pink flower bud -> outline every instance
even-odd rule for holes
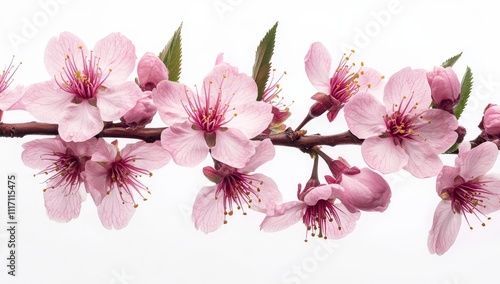
[[[146,52],[143,56],[138,63],[137,69],[139,84],[143,91],[150,91],[154,89],[158,83],[164,80],[168,80],[168,71],[166,67],[159,57],[154,54],[150,52]]]
[[[137,102],[135,106],[130,110],[122,117],[121,116],[121,121],[129,127],[134,128],[143,127],[152,122],[153,118],[157,112],[157,108],[154,104],[149,91],[145,91],[143,95]]]
[[[451,67],[444,68],[440,66],[436,66],[433,71],[427,73],[427,78],[431,89],[431,93],[433,101],[439,108],[447,111],[453,114],[453,107],[457,104],[459,99],[461,86],[459,80],[457,76]]]
[[[486,110],[484,114],[483,123],[484,128],[486,132],[487,133],[491,135],[500,135],[500,105],[490,105]]]

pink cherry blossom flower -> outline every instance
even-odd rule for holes
[[[403,168],[418,178],[424,178],[437,175],[442,167],[442,162],[438,155],[451,147],[457,139],[456,129],[459,125],[454,115],[439,109],[429,109],[431,102],[430,89],[426,76],[425,70],[413,70],[408,67],[394,74],[388,81],[384,91],[384,106],[373,96],[367,93],[360,93],[352,98],[345,108],[345,117],[350,131],[360,139],[365,139],[362,145],[361,150],[364,160],[370,167],[385,173],[390,173],[398,171]]]
[[[98,41],[93,50],[89,51],[81,39],[70,33],[64,32],[50,40],[45,51],[45,67],[53,79],[47,82],[35,84],[28,89],[23,100],[28,111],[40,121],[59,124],[58,132],[63,140],[79,142],[84,141],[96,135],[102,130],[104,125],[103,121],[113,121],[118,119],[134,106],[140,97],[141,91],[134,82],[126,81],[134,68],[136,59],[135,48],[129,39],[118,33],[113,33]]]
[[[87,160],[89,160],[95,149],[96,139],[92,138],[87,141],[77,143],[64,141],[57,136],[56,138],[37,139],[23,144],[22,160],[28,166],[37,169],[42,169],[37,175],[45,175],[49,177],[45,181],[47,186],[44,190],[44,197],[46,210],[50,219],[60,222],[67,222],[79,216],[81,205],[86,196],[86,191],[81,185],[86,183],[84,179],[83,174]]]
[[[0,77],[0,122],[2,119],[3,110],[4,111],[15,109],[22,109],[22,107],[15,107],[16,103],[21,99],[24,94],[23,88],[19,86],[14,89],[16,90],[8,89],[10,85],[11,85],[13,81],[13,77],[20,65],[14,66],[13,63],[14,58],[13,57],[8,66],[2,70]]]
[[[332,59],[327,49],[320,42],[316,42],[311,45],[309,50],[305,57],[305,67],[306,73],[311,83],[319,91],[311,98],[318,102],[311,107],[309,116],[316,117],[328,111],[327,116],[330,122],[334,120],[338,113],[353,95],[357,93],[362,88],[372,88],[377,86],[383,77],[380,73],[373,69],[365,67],[354,70],[355,64],[348,64],[350,55],[344,55],[334,71],[332,76],[330,77]]]
[[[309,185],[309,182],[302,192],[300,183],[297,194],[299,201],[293,201],[280,204],[270,211],[267,214],[261,225],[261,229],[267,232],[276,232],[287,228],[301,220],[306,227],[306,237],[305,241],[307,242],[307,234],[311,234],[312,237],[317,236],[325,239],[330,238],[337,239],[342,238],[354,230],[356,221],[360,218],[360,213],[357,209],[352,212],[348,211],[344,204],[340,203],[337,197],[342,196],[342,187],[337,184],[317,184]]]
[[[357,210],[368,211],[375,211],[382,212],[386,210],[389,204],[392,195],[390,187],[383,177],[368,168],[363,168],[351,167],[344,158],[339,157],[339,159],[327,161],[334,176],[325,176],[326,181],[330,184],[339,184],[343,189],[340,196],[338,197],[350,212],[356,212]]]
[[[195,93],[185,85],[165,80],[159,83],[153,93],[153,99],[158,108],[158,112],[162,120],[170,126],[162,132],[161,138],[162,144],[171,154],[174,161],[178,164],[184,166],[195,166],[205,159],[209,151],[213,158],[232,167],[239,168],[244,167],[248,158],[254,154],[255,150],[250,140],[267,128],[273,117],[271,105],[261,101],[256,101],[257,95],[257,86],[252,78],[242,73],[238,73],[237,69],[225,63],[220,63],[214,67],[204,80],[200,93]]]
[[[490,135],[499,135],[500,137],[500,105],[496,105],[492,104],[487,107],[487,108],[484,113],[483,122],[483,126],[486,133]]]
[[[461,85],[459,80],[456,74],[451,67],[444,68],[440,66],[435,66],[433,71],[427,73],[427,78],[431,89],[431,93],[432,99],[439,109],[442,109],[449,112],[453,114],[453,107],[458,103],[461,89]]]
[[[475,217],[480,221],[482,226],[486,226],[482,218],[491,219],[485,215],[500,209],[500,181],[487,173],[491,170],[495,163],[498,153],[497,146],[491,142],[485,142],[471,150],[470,142],[460,144],[458,157],[456,158],[454,167],[444,166],[437,178],[436,187],[437,193],[442,199],[435,211],[432,226],[428,238],[428,248],[430,252],[440,255],[444,254],[454,243],[458,234],[463,216],[471,229],[473,228],[468,217]]]
[[[274,147],[270,140],[266,139],[258,143],[254,153],[242,168],[235,168],[216,161],[215,167],[205,167],[203,171],[208,178],[217,184],[214,186],[208,186],[201,189],[196,198],[193,208],[193,219],[196,228],[206,233],[212,232],[218,229],[222,225],[227,223],[226,217],[233,215],[235,209],[240,210],[246,215],[245,207],[264,213],[275,206],[277,202],[281,202],[282,197],[274,181],[270,178],[262,174],[256,173],[252,173],[258,167],[274,157]]]
[[[108,229],[114,228],[121,229],[127,225],[135,212],[138,205],[133,195],[137,194],[145,201],[144,193],[150,193],[148,187],[141,183],[138,179],[142,176],[152,176],[151,170],[157,169],[162,167],[168,163],[170,159],[170,155],[161,145],[159,141],[154,143],[147,143],[143,141],[127,145],[121,151],[118,148],[116,139],[111,145],[100,138],[95,152],[87,163],[84,175],[88,183],[88,190],[97,206],[99,218],[104,227]]]

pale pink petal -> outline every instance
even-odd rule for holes
[[[118,119],[121,117],[136,105],[137,101],[141,98],[142,92],[138,86],[133,82],[129,81],[113,87],[108,88],[103,91],[99,91],[96,96],[97,100],[97,106],[99,109],[101,117],[105,121],[113,121]]]
[[[152,92],[152,97],[155,104],[158,108],[158,113],[163,122],[168,125],[172,125],[176,123],[181,123],[189,119],[184,106],[188,104],[188,97],[192,98],[197,95],[192,92],[188,87],[182,84],[165,80],[165,81],[160,82]]]
[[[355,212],[355,209],[366,211],[375,211],[382,212],[386,210],[390,202],[391,192],[389,185],[380,175],[367,168],[362,168],[358,174],[351,175],[343,174],[340,184],[344,189],[344,193],[342,198],[338,197],[350,212]]]
[[[311,83],[318,91],[328,95],[330,94],[330,83],[331,61],[331,57],[329,52],[323,44],[319,42],[315,42],[310,46],[309,50],[304,59],[305,63],[305,70],[308,77]]]
[[[135,167],[142,168],[149,170],[153,170],[158,169],[166,165],[170,160],[171,156],[169,152],[162,146],[160,140],[153,143],[147,143],[142,141],[135,143],[126,145],[120,152],[122,158],[134,157],[135,158],[131,161]]]
[[[255,181],[259,181],[262,183],[257,187],[261,190],[258,193],[259,198],[261,201],[256,200],[252,200],[251,207],[253,209],[260,212],[265,213],[274,208],[278,203],[282,201],[282,195],[273,179],[262,174],[254,174],[251,178]]]
[[[460,162],[458,166],[460,166],[460,174],[464,179],[468,180],[472,180],[478,177],[486,174],[494,166],[498,156],[498,148],[494,143],[490,142],[485,142],[471,150],[464,153],[459,152]]]
[[[97,162],[91,161],[87,161],[85,165],[85,170],[82,174],[85,180],[85,186],[87,191],[91,196],[95,204],[98,205],[102,202],[103,198],[106,196],[108,184],[107,182],[108,170],[104,166]]]
[[[164,80],[168,80],[168,71],[164,63],[161,61],[157,55],[151,52],[146,52],[141,58],[138,63],[137,68],[137,72],[140,85],[144,88],[146,84],[150,83],[156,86],[160,82]]]
[[[460,228],[461,222],[461,214],[457,214],[452,212],[450,202],[442,200],[438,205],[435,211],[433,219],[433,224],[429,232],[428,241],[428,248],[430,253],[441,255],[445,253],[454,243],[458,234]]]
[[[66,68],[66,58],[68,57],[75,61],[77,67],[83,66],[82,52],[84,56],[88,56],[88,49],[80,38],[68,32],[64,32],[59,35],[61,36],[51,38],[48,43],[45,50],[44,60],[46,69],[51,76],[55,76],[59,80],[62,72],[64,72],[63,68]]]
[[[98,139],[96,143],[96,146],[95,151],[92,155],[92,159],[91,160],[96,162],[107,163],[115,161],[117,156],[118,151],[116,147],[116,146],[106,142],[104,139]]]
[[[392,110],[395,105],[403,107],[408,105],[408,108],[415,108],[416,113],[428,108],[432,101],[430,87],[427,80],[427,72],[422,69],[417,69],[413,70],[409,67],[406,67],[390,77],[384,89],[384,103],[387,109],[388,110]]]
[[[426,142],[421,142],[413,140],[408,139],[403,141],[402,145],[409,157],[407,165],[404,166],[405,171],[406,170],[416,177],[421,178],[426,178],[436,176],[440,171],[443,166],[442,162],[440,158]]]
[[[192,218],[194,222],[195,228],[207,233],[213,232],[222,226],[224,222],[224,203],[223,192],[221,191],[217,197],[215,194],[217,186],[210,186],[208,187],[203,187],[199,192],[196,197],[193,207]]]
[[[62,187],[58,187],[54,188],[48,187],[44,192],[44,202],[49,218],[55,221],[60,222],[68,222],[75,218],[79,217],[82,200],[80,192],[76,190],[73,192],[69,192]]]
[[[110,230],[113,228],[118,230],[126,227],[135,212],[134,206],[128,194],[124,194],[120,195],[118,188],[114,188],[110,190],[109,194],[104,197],[100,203],[97,208],[98,214],[102,224],[105,228]],[[122,200],[123,197],[126,200]]]
[[[37,169],[43,169],[53,164],[53,160],[49,159],[44,159],[44,157],[52,156],[54,152],[64,153],[66,152],[66,148],[62,141],[58,139],[50,138],[45,138],[43,139],[39,139],[24,143],[22,146],[24,150],[21,155],[23,163],[29,167]]]
[[[2,92],[0,92],[0,110],[4,111],[8,110],[20,100],[23,96],[25,92],[25,88],[21,86],[16,86],[16,88],[12,89],[7,89]]]
[[[436,188],[437,194],[441,196],[442,193],[446,192],[447,189],[456,187],[455,186],[455,179],[459,174],[460,169],[455,167],[445,166],[443,166],[441,170],[436,179]]]
[[[480,180],[485,182],[483,183],[485,189],[492,193],[485,196],[484,194],[481,204],[482,207],[479,211],[484,214],[488,214],[500,210],[500,182],[497,178],[490,176],[485,176]]]
[[[243,73],[238,73],[236,68],[228,64],[220,64],[215,66],[209,74],[204,79],[200,97],[205,98],[207,94],[215,102],[220,92],[220,99],[222,103],[228,103],[231,108],[243,104],[256,101],[258,92],[256,83],[253,78]]]
[[[365,139],[373,136],[377,136],[388,130],[383,117],[387,115],[387,113],[383,105],[373,96],[367,93],[358,93],[350,99],[350,100],[344,107],[345,118],[350,131],[360,139]]]
[[[59,123],[64,110],[66,106],[70,105],[75,96],[74,95],[61,90],[54,81],[47,81],[49,82],[38,83],[34,84],[28,88],[22,100],[28,112],[40,121],[50,123]]]
[[[126,80],[135,68],[136,55],[135,54],[135,47],[129,39],[119,33],[112,33],[97,42],[94,48],[94,54],[99,60],[99,66],[105,71],[112,70],[109,76],[104,83],[106,86],[121,83]]]
[[[215,146],[211,148],[211,153],[213,158],[219,161],[232,167],[239,168],[244,167],[250,157],[255,153],[255,149],[251,141],[246,138],[239,129],[228,129],[224,131],[219,130],[215,132],[216,138],[216,142]]]
[[[245,166],[239,169],[239,172],[243,173],[247,173],[255,171],[255,169],[267,162],[273,159],[275,155],[275,149],[270,139],[265,139],[265,140],[252,144],[258,144],[255,148],[255,154],[250,157]]]
[[[72,150],[75,156],[82,157],[87,156],[89,157],[93,155],[95,151],[97,143],[97,138],[93,137],[88,140],[83,142],[76,143],[74,142],[67,142],[65,143],[68,148]]]
[[[383,77],[381,73],[374,69],[365,66],[361,68],[361,72],[358,72],[359,75],[357,83],[358,83],[360,91],[366,91],[372,93],[377,93],[381,90],[382,90],[385,85],[383,84],[382,79]]]
[[[304,202],[300,201],[292,201],[277,206],[270,212],[266,216],[260,226],[261,230],[268,232],[275,232],[280,231],[289,227],[295,224],[300,221],[303,217],[305,213],[307,206]]]
[[[336,188],[338,189],[340,186],[337,184],[329,184],[325,185],[321,185],[313,188],[306,194],[304,198],[304,202],[309,206],[313,206],[316,205],[319,200],[328,200],[334,197],[333,194],[333,189]]]
[[[418,120],[416,119],[414,124],[415,130],[419,135],[420,139],[425,139],[425,143],[429,144],[434,150],[436,154],[440,154],[447,150],[456,142],[458,134],[454,130],[458,127],[458,123],[454,115],[442,110],[436,109],[430,109],[421,114]]]
[[[186,122],[182,124],[175,124],[164,130],[161,135],[161,142],[163,147],[169,151],[176,164],[183,166],[195,166],[202,162],[206,157],[209,151],[209,148],[205,140],[203,131],[199,131],[191,129],[191,123]]]
[[[236,106],[230,105],[236,109],[231,108],[226,114],[226,120],[229,121],[225,126],[231,128],[239,129],[248,139],[250,139],[262,133],[269,125],[273,118],[272,109],[272,105],[261,101],[259,102],[256,101]]]
[[[224,56],[223,58],[224,53],[219,53],[217,57],[216,58],[215,65],[221,64],[224,63]]]
[[[370,167],[379,171],[385,174],[399,171],[408,163],[409,157],[401,147],[394,144],[394,140],[390,138],[370,137],[364,141],[361,147],[362,156],[365,161]]]
[[[96,135],[103,129],[104,124],[97,108],[91,105],[87,101],[83,101],[79,104],[72,104],[67,107],[66,108],[59,124],[58,132],[63,140],[68,141],[81,142],[87,140]]]
[[[339,239],[344,237],[355,229],[356,222],[360,217],[360,212],[358,211],[353,213],[349,212],[345,206],[341,202],[334,205],[337,209],[337,213],[340,220],[340,224],[336,223],[335,218],[332,222],[328,222],[323,235],[331,239]]]

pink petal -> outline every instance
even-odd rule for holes
[[[176,164],[183,166],[195,166],[202,162],[206,157],[209,151],[209,149],[204,138],[204,132],[195,130],[192,129],[189,121],[182,124],[175,124],[164,130],[161,135],[161,142],[163,147],[169,151]]]
[[[421,142],[408,139],[403,141],[403,146],[405,150],[409,157],[407,165],[403,168],[413,175],[418,178],[426,178],[436,176],[440,171],[443,166],[442,161],[429,145],[424,142]]]
[[[21,155],[24,164],[32,168],[39,169],[43,169],[53,164],[53,161],[49,159],[43,159],[44,156],[50,156],[55,152],[66,153],[66,147],[60,139],[56,138],[46,138],[44,139],[39,139],[24,143],[22,146],[24,150]]]
[[[359,73],[358,82],[361,91],[366,91],[372,93],[378,93],[380,89],[381,90],[384,85],[382,82],[382,74],[373,68],[365,67],[366,66],[362,67],[362,72]]]
[[[84,156],[88,156],[89,157],[93,155],[96,149],[97,142],[97,138],[93,137],[88,140],[83,142],[74,143],[76,142],[66,142],[66,146],[72,150],[75,156],[84,157]]]
[[[45,190],[44,195],[44,202],[49,218],[55,221],[64,223],[76,218],[79,216],[82,201],[82,197],[80,191],[68,192],[63,187],[50,188],[50,187]]]
[[[255,149],[251,141],[246,138],[239,129],[228,129],[224,131],[219,130],[215,132],[216,138],[216,142],[215,146],[211,148],[211,153],[213,158],[232,167],[239,168],[243,168],[251,156],[255,153]]]
[[[472,180],[480,176],[485,175],[488,171],[492,169],[495,164],[499,152],[497,147],[494,143],[490,142],[485,142],[465,153],[459,153],[460,161],[459,165],[460,167],[460,174],[464,179],[468,180]]]
[[[384,90],[384,103],[387,109],[388,110],[392,110],[394,105],[408,105],[409,109],[414,107],[417,113],[428,108],[432,101],[430,87],[427,80],[427,72],[422,69],[411,70],[413,69],[406,67],[389,78]]]
[[[215,194],[217,186],[210,186],[208,187],[203,187],[199,192],[196,197],[193,207],[192,217],[194,222],[195,228],[207,233],[213,232],[222,226],[224,222],[224,203],[223,192],[221,191],[217,197],[217,199]]]
[[[458,234],[460,228],[461,222],[461,215],[452,212],[450,202],[442,200],[438,205],[435,211],[433,219],[433,224],[429,232],[428,241],[428,248],[430,253],[441,255],[445,253],[454,243]]]
[[[484,176],[480,181],[484,181],[484,188],[492,193],[487,196],[484,196],[481,206],[484,206],[479,211],[484,214],[488,214],[500,210],[500,181],[496,178],[492,176]]]
[[[253,78],[243,73],[238,73],[236,68],[228,64],[220,64],[215,66],[211,72],[204,78],[201,94],[202,99],[208,95],[215,102],[220,92],[220,102],[230,104],[230,108],[255,101],[256,101],[258,92],[257,90],[257,86]]]
[[[111,230],[113,228],[119,230],[127,226],[127,225],[136,211],[129,196],[125,194],[120,195],[118,188],[113,188],[102,200],[102,201],[97,208],[99,217],[103,226],[107,229]],[[123,199],[123,198],[125,199],[125,204]]]
[[[153,170],[161,168],[167,164],[170,161],[171,157],[170,153],[162,146],[160,141],[156,141],[155,143],[148,143],[141,141],[136,143],[127,145],[120,151],[122,158],[134,157],[133,164],[135,167],[142,168],[149,170]]]
[[[258,144],[255,148],[255,154],[250,157],[245,166],[240,169],[239,172],[244,173],[249,173],[254,171],[260,166],[269,161],[273,159],[275,155],[275,149],[270,139],[266,139],[264,140],[253,144]]]
[[[425,143],[430,145],[436,154],[441,154],[450,148],[456,141],[458,135],[454,130],[458,127],[458,123],[454,115],[442,110],[436,109],[429,109],[422,114],[420,119],[416,120],[415,125],[416,131],[421,139],[425,139]]]
[[[60,135],[63,140],[68,141],[81,142],[87,140],[96,135],[103,129],[104,124],[97,108],[91,105],[87,101],[83,101],[79,104],[72,104],[65,108],[58,130]]]
[[[350,131],[360,139],[365,139],[373,136],[377,136],[387,131],[387,126],[385,125],[384,116],[387,115],[385,108],[375,97],[367,93],[356,93],[344,107],[345,118]]]
[[[261,101],[259,102],[256,101],[239,105],[235,105],[231,100],[230,110],[226,114],[226,120],[229,121],[225,126],[231,128],[239,129],[248,139],[250,139],[262,133],[269,125],[273,118],[272,109],[272,105]]]
[[[133,82],[129,81],[113,87],[108,88],[103,91],[99,91],[96,96],[97,98],[97,106],[99,110],[101,116],[104,121],[113,121],[118,119],[125,114],[136,105],[137,101],[141,98],[142,92],[138,86]]]
[[[446,192],[448,188],[452,188],[455,187],[455,179],[459,174],[460,169],[455,167],[445,166],[443,166],[441,170],[436,179],[436,188],[437,194],[441,196],[442,193]]]
[[[69,57],[76,62],[76,66],[80,67],[84,65],[83,64],[82,51],[85,56],[89,54],[87,48],[83,42],[80,38],[68,32],[62,32],[59,37],[54,37],[50,39],[45,50],[44,60],[46,69],[51,76],[56,76],[56,78],[60,79],[60,75],[65,67],[66,58]]]
[[[104,84],[107,86],[121,83],[126,80],[135,68],[136,55],[135,54],[135,47],[129,39],[119,33],[112,33],[97,42],[94,48],[94,55],[99,58],[99,65],[102,69],[107,70],[111,69],[112,71]]]
[[[325,185],[321,185],[313,188],[306,194],[304,198],[304,202],[309,206],[313,206],[316,205],[319,200],[328,200],[334,197],[333,194],[333,189],[335,188],[337,189],[341,187],[337,184],[329,184]]]
[[[108,170],[101,164],[97,162],[91,161],[87,161],[85,165],[85,170],[82,174],[85,180],[86,184],[85,184],[87,192],[91,195],[95,204],[97,205],[101,204],[102,200],[106,195],[108,188],[107,178],[108,176]]]
[[[268,232],[275,232],[280,231],[289,227],[295,224],[300,221],[305,213],[307,206],[304,202],[300,201],[292,201],[277,206],[270,212],[266,216],[260,226],[261,230]]]
[[[54,81],[47,81],[49,82],[38,83],[34,84],[28,88],[22,100],[25,105],[28,112],[40,121],[50,123],[59,123],[63,114],[63,110],[69,105],[70,105],[75,96],[74,95],[63,91],[56,85]]]
[[[118,152],[117,147],[107,142],[103,139],[98,139],[96,145],[96,149],[94,153],[92,154],[92,158],[91,160],[96,162],[107,163],[114,162],[116,159]]]
[[[386,210],[390,202],[391,192],[389,185],[380,175],[367,168],[362,168],[358,174],[351,175],[343,174],[340,184],[344,189],[344,193],[342,198],[339,198],[350,212],[355,212],[354,208],[365,211],[375,211],[382,212]]]
[[[164,80],[168,80],[168,71],[165,65],[159,58],[157,55],[151,52],[146,52],[141,58],[138,63],[137,67],[137,71],[138,77],[141,87],[145,87],[145,84],[151,83],[155,86],[160,82]]]
[[[7,110],[11,109],[11,107],[15,105],[18,101],[20,101],[23,96],[25,93],[26,88],[23,87],[18,85],[16,88],[12,89],[7,89],[2,92],[0,92],[0,110],[6,111]]]
[[[356,222],[360,217],[360,212],[358,211],[353,213],[349,212],[345,206],[341,203],[334,204],[338,208],[337,212],[340,219],[340,225],[334,220],[331,222],[327,222],[327,225],[325,229],[324,235],[332,239],[339,239],[344,237],[355,229]],[[339,227],[341,228],[339,231]]]
[[[318,91],[328,95],[330,94],[330,83],[331,61],[331,57],[329,51],[325,48],[323,44],[319,42],[315,42],[310,46],[309,50],[304,59],[305,63],[305,70],[308,77],[311,83]]]
[[[184,107],[185,104],[188,104],[188,97],[191,98],[198,95],[195,94],[185,85],[169,81],[161,81],[152,92],[152,97],[154,102],[158,108],[158,113],[163,122],[168,125],[172,125],[176,123],[181,123],[187,120],[188,116]]]
[[[278,203],[282,201],[282,195],[273,179],[262,174],[252,174],[252,179],[262,182],[259,186],[260,191],[259,194],[260,203],[258,200],[252,200],[251,207],[253,209],[260,212],[265,213],[274,208]]]
[[[390,138],[371,137],[364,141],[361,147],[362,156],[365,161],[370,167],[379,171],[385,174],[399,171],[408,163],[409,157],[401,147],[394,144],[394,141]]]

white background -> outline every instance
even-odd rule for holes
[[[435,178],[418,180],[403,172],[386,176],[394,191],[391,205],[385,213],[363,213],[354,232],[338,242],[312,239],[307,243],[303,242],[305,230],[301,223],[279,233],[263,233],[258,227],[264,216],[252,211],[246,216],[237,214],[229,219],[229,224],[208,235],[195,230],[189,215],[198,189],[211,183],[201,174],[201,167],[211,164],[209,159],[197,168],[183,168],[171,163],[144,181],[154,193],[148,201],[142,203],[126,229],[109,231],[102,227],[91,197],[83,203],[80,217],[66,224],[52,222],[46,215],[42,197],[43,177],[32,177],[37,171],[24,166],[20,158],[23,143],[36,137],[20,139],[0,138],[0,220],[6,219],[6,173],[18,174],[18,247],[16,277],[7,276],[7,231],[0,229],[0,283],[108,283],[127,284],[150,283],[435,283],[439,284],[494,283],[498,281],[498,256],[500,252],[500,215],[494,213],[484,229],[472,218],[473,232],[463,225],[455,245],[442,257],[429,254],[426,243],[434,209],[440,200],[434,190]],[[219,52],[224,52],[226,60],[250,75],[257,43],[275,22],[279,23],[273,66],[289,74],[281,81],[286,102],[294,101],[289,126],[296,127],[312,102],[309,98],[315,91],[305,75],[303,59],[312,41],[321,41],[330,49],[335,66],[346,46],[356,48],[354,60],[375,68],[388,77],[405,66],[430,70],[452,55],[465,52],[454,68],[461,78],[467,65],[472,68],[476,82],[469,108],[459,122],[469,128],[468,140],[478,135],[477,125],[488,102],[500,103],[499,41],[495,38],[500,19],[494,9],[483,4],[487,1],[271,1],[257,0],[119,1],[27,0],[23,1],[3,1],[0,11],[0,64],[8,64],[13,54],[23,63],[16,74],[14,84],[29,84],[50,79],[43,65],[44,48],[49,39],[63,31],[69,31],[81,37],[91,49],[96,41],[112,32],[121,32],[135,43],[138,58],[148,51],[159,52],[182,21],[183,53],[181,82],[191,85],[199,83],[210,70]],[[298,150],[276,147],[276,158],[257,170],[274,178],[283,194],[285,201],[294,200],[297,184],[307,182],[313,161]],[[333,134],[347,130],[341,114],[337,122],[329,124],[324,116],[306,126],[310,133]],[[353,165],[364,166],[357,146],[324,149],[333,157],[341,155]],[[4,122],[21,122],[34,120],[23,112],[13,111],[4,114]],[[443,157],[445,164],[452,164],[454,156]],[[321,175],[328,174],[327,168],[320,164]],[[495,171],[500,173],[500,162],[496,162]],[[158,118],[153,126],[163,126]]]

